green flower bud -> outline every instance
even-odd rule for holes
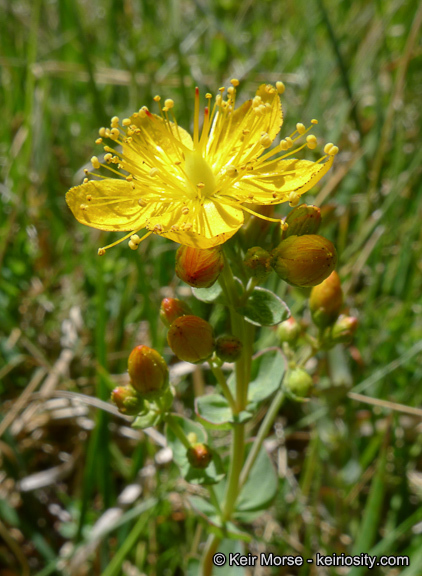
[[[248,249],[244,260],[244,264],[252,278],[253,277],[260,281],[264,281],[268,276],[271,272],[271,267],[270,263],[271,257],[267,251],[260,247],[255,247]]]
[[[241,355],[243,346],[241,341],[237,337],[230,335],[222,335],[216,338],[215,345],[216,353],[219,358],[224,361],[229,362],[233,362],[237,360]]]
[[[164,298],[161,303],[160,310],[160,317],[163,323],[168,327],[179,317],[184,315],[188,315],[192,314],[191,310],[188,304],[178,299],[170,298]]]
[[[191,286],[198,288],[207,288],[213,285],[218,278],[224,265],[223,255],[220,247],[208,249],[201,249],[185,246],[180,246],[176,253],[176,273],[179,278]]]
[[[287,216],[284,221],[284,225],[287,224],[287,228],[283,227],[282,238],[284,239],[293,235],[299,236],[316,234],[319,229],[321,221],[321,212],[319,208],[313,205],[301,204],[293,209]]]
[[[208,322],[196,316],[190,315],[178,317],[172,324],[168,332],[167,339],[170,346],[177,357],[182,360],[193,363],[201,362],[209,358],[213,353],[215,346],[212,327]]]
[[[350,343],[357,329],[358,325],[358,321],[356,317],[352,317],[341,314],[333,326],[330,335],[333,344],[342,343]]]
[[[187,456],[188,460],[192,467],[197,468],[203,469],[207,468],[211,461],[213,457],[212,451],[208,445],[200,443],[196,443],[187,450]]]
[[[153,400],[159,398],[167,388],[169,376],[167,365],[161,355],[155,350],[143,345],[140,345],[133,349],[128,360],[128,370],[132,386],[142,397],[148,400]]]
[[[343,304],[343,294],[339,277],[336,271],[333,271],[322,283],[312,288],[309,303],[313,321],[319,328],[324,328],[335,322],[339,314]]]
[[[128,385],[129,386],[121,386],[117,387],[112,391],[111,395],[111,399],[121,413],[127,415],[135,415],[139,414],[142,410],[144,406],[144,401],[132,386]]]
[[[286,376],[285,389],[292,394],[300,398],[307,397],[313,384],[312,378],[306,371],[301,368],[295,368],[288,371]]]
[[[337,258],[336,251],[333,244],[328,240],[321,236],[317,235],[308,235],[298,236],[294,235],[287,238],[281,242],[277,248],[272,251],[272,257],[271,264],[280,278],[293,285],[303,287],[309,287],[318,285],[331,273],[335,266]]]
[[[295,344],[300,335],[301,331],[301,327],[299,323],[291,316],[289,319],[280,323],[277,328],[277,335],[280,343],[286,342],[290,344]]]

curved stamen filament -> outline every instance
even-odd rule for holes
[[[113,247],[129,238],[133,235],[140,231],[142,228],[132,231],[131,231],[131,232],[122,238],[121,238],[113,243],[106,246],[98,249],[98,254],[100,255],[104,255],[106,250]],[[141,242],[153,233],[153,231],[149,231],[141,238],[139,243]]]

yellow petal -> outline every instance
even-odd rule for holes
[[[184,245],[203,249],[212,247],[221,244],[233,236],[243,223],[244,216],[241,207],[235,207],[223,205],[219,202],[211,200],[205,200],[202,206],[198,203],[196,207],[192,206],[188,214],[182,214],[182,208],[186,206],[181,204],[161,217],[160,222],[166,229],[169,224],[176,227],[160,235]]]
[[[181,160],[181,151],[184,148],[193,149],[193,142],[189,133],[179,126],[176,126],[172,121],[165,124],[162,118],[154,114],[150,114],[143,118],[139,115],[130,117],[133,125],[140,129],[132,135],[132,138],[129,143],[123,142],[122,149],[124,156],[131,161],[131,165],[126,167],[123,159],[122,166],[132,173],[136,173],[135,166],[142,173],[149,173],[152,164],[150,158],[154,158],[158,163],[174,169],[174,162]]]
[[[66,199],[68,205],[77,220],[83,224],[102,230],[115,231],[128,231],[143,228],[146,219],[154,209],[154,204],[150,202],[147,206],[141,206],[138,202],[141,196],[126,180],[112,179],[106,179],[97,181],[93,180],[71,189],[67,192]],[[143,204],[145,196],[143,196]]]
[[[273,86],[262,84],[255,94],[262,99],[262,104],[267,110],[263,113],[257,113],[253,107],[252,100],[246,102],[232,113],[224,117],[220,109],[219,116],[214,123],[207,149],[207,160],[215,166],[216,172],[224,165],[233,164],[237,166],[258,156],[265,149],[260,143],[261,136],[265,132],[272,141],[278,133],[282,124],[282,110],[278,92]],[[246,146],[242,145],[246,138]]]
[[[251,172],[247,172],[243,178],[237,183],[233,189],[233,194],[236,198],[245,202],[250,202],[249,194],[253,194],[253,202],[259,204],[275,204],[287,201],[289,200],[289,196],[293,191],[300,196],[312,188],[326,173],[330,168],[333,162],[334,156],[329,156],[326,162],[320,162],[318,163],[306,160],[299,160],[295,159],[281,160],[271,165],[271,172],[268,171],[269,166]]]

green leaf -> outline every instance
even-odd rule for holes
[[[252,417],[252,414],[246,411],[242,411],[239,415],[234,416],[228,402],[224,396],[217,394],[213,394],[199,397],[195,400],[195,410],[196,414],[205,427],[212,429],[219,429],[221,430],[230,429],[233,422],[240,423],[244,423]]]
[[[224,526],[221,520],[220,515],[212,503],[198,496],[189,496],[188,498],[192,507],[198,514],[211,527],[211,531],[217,534],[222,538],[227,538],[235,540],[242,540],[248,542],[251,540],[251,536],[237,527],[236,525],[231,522],[227,522]]]
[[[255,325],[262,326],[270,326],[278,324],[287,319],[290,315],[290,311],[286,304],[276,295],[272,292],[266,289],[260,287],[256,287],[248,298],[246,305],[237,309],[238,313],[242,314],[248,322]]]
[[[216,394],[210,394],[212,395],[201,396],[195,399],[195,411],[197,416],[206,427],[213,429],[231,429],[230,420],[232,416],[232,412],[228,402],[223,396]]]
[[[267,509],[276,495],[278,488],[278,478],[273,465],[264,447],[262,447],[248,478],[241,492],[236,505],[236,513],[235,515],[237,519],[242,519],[242,513],[245,513],[249,522],[252,516],[251,513],[259,513]]]
[[[249,401],[256,403],[260,402],[272,395],[280,386],[285,370],[285,360],[282,354],[278,351],[274,350],[266,353],[257,358],[256,361],[260,360],[260,363],[257,377],[251,383],[249,387],[248,396]]]
[[[221,460],[217,452],[213,450],[213,459],[207,468],[203,469],[191,467],[187,457],[187,449],[180,441],[169,426],[166,426],[166,435],[168,444],[172,450],[175,463],[179,466],[181,473],[186,480],[192,483],[199,484],[214,484],[220,481],[225,475]],[[207,443],[208,438],[205,430],[202,425],[177,415],[172,415],[172,417],[182,429],[186,436],[192,433],[196,435],[196,441],[200,443]]]
[[[160,423],[162,416],[161,414],[154,411],[155,410],[151,410],[145,414],[138,415],[132,424],[133,428],[143,429],[155,426]]]
[[[217,300],[222,293],[222,289],[219,283],[215,282],[211,287],[207,288],[192,288],[193,295],[199,300],[206,303],[211,303]]]

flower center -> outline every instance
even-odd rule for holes
[[[194,187],[203,197],[210,197],[215,192],[216,186],[215,176],[214,175],[211,167],[198,151],[190,151],[185,153],[185,164],[184,168],[187,179],[187,183]]]

